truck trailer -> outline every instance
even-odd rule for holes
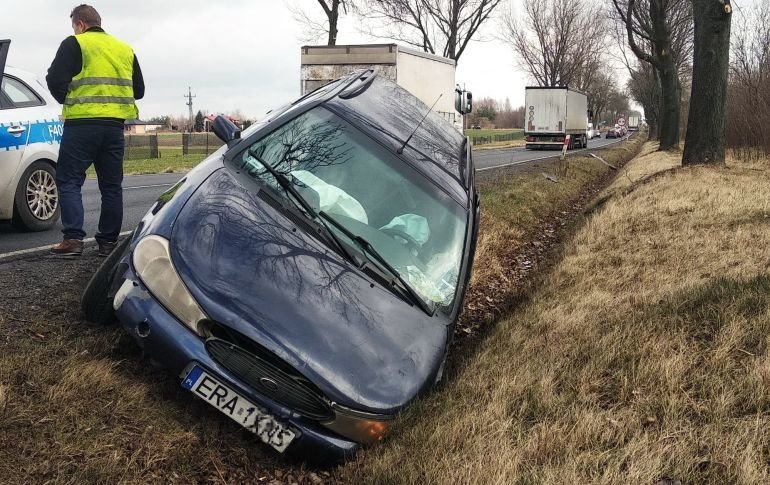
[[[406,48],[396,44],[372,44],[368,45],[301,46],[301,94],[304,95],[327,83],[360,69],[373,69],[377,74],[394,81],[430,107],[436,103],[433,109],[449,121],[461,127],[461,115],[455,111],[455,71],[456,65],[454,60]]]
[[[526,117],[524,131],[527,149],[544,148],[561,148],[565,142],[566,136],[570,136],[568,148],[584,148],[588,145],[586,132],[588,123],[587,96],[583,93],[564,87],[526,87],[525,94]]]
[[[628,118],[628,130],[631,131],[638,131],[639,128],[640,118],[638,115],[629,115]]]

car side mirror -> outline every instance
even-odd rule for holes
[[[457,86],[455,90],[455,110],[461,114],[466,114],[472,112],[472,94],[470,91],[466,91]]]
[[[229,146],[230,146],[236,141],[240,139],[241,131],[231,120],[222,115],[218,115],[215,119],[213,125],[213,130],[216,135]]]

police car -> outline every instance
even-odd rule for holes
[[[10,40],[0,40],[0,74],[2,81],[0,88],[0,221],[10,221],[19,228],[34,231],[47,230],[55,224],[60,213],[58,192],[55,181],[55,170],[63,128],[59,117],[60,107],[41,82],[33,74],[5,65]]]

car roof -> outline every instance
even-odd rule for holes
[[[37,76],[31,72],[16,68],[15,67],[6,65],[4,72],[9,75],[25,80],[36,80]]]
[[[403,88],[395,83],[370,71],[361,70],[351,75],[349,79],[363,78],[365,85],[358,86],[354,83],[342,82],[343,87],[328,94],[324,104],[350,121],[367,127],[383,129],[400,140],[410,140],[404,152],[413,151],[418,155],[421,171],[431,178],[439,180],[445,189],[450,189],[458,195],[466,195],[464,180],[467,160],[465,160],[465,138],[451,123]],[[398,149],[403,143],[386,136],[382,141]],[[365,80],[362,75],[371,76]],[[404,123],[404,118],[410,121]]]

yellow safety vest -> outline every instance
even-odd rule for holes
[[[65,120],[88,118],[107,118],[134,119],[138,118],[138,110],[135,103],[132,78],[134,53],[129,45],[103,32],[91,31],[74,36],[80,45],[83,60],[81,72],[72,79],[64,104],[62,115]]]

